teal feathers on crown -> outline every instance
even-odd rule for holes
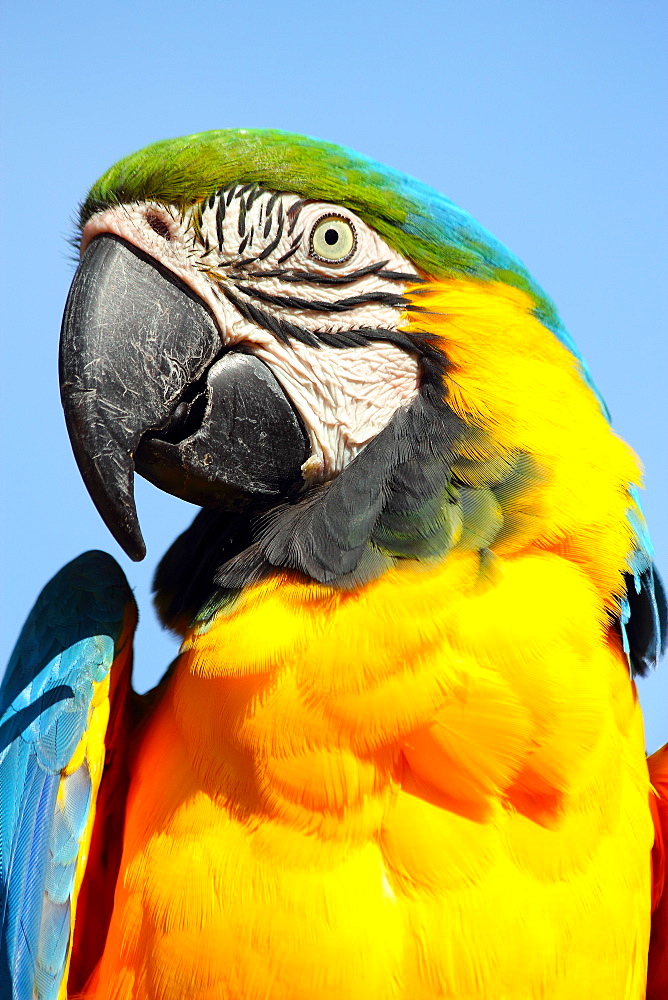
[[[548,329],[552,330],[572,353],[580,358],[577,348],[561,324],[554,305],[515,256],[464,211],[429,186],[350,149],[310,137],[269,129],[224,129],[157,142],[119,161],[94,184],[81,208],[81,225],[96,211],[118,202],[153,200],[185,209],[231,183],[256,183],[268,189],[294,192],[306,198],[333,202],[349,208],[374,227],[385,240],[427,274],[437,278],[464,276],[483,281],[500,281],[528,292],[535,303],[535,314]]]

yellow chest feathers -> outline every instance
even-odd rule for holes
[[[480,583],[478,555],[469,552],[431,569],[400,569],[350,595],[276,578],[251,590],[232,612],[186,640],[182,659],[143,737],[129,800],[124,853],[114,915],[96,994],[147,997],[259,998],[424,998],[641,997],[649,923],[649,855],[652,837],[640,715],[622,655],[605,634],[605,613],[595,589],[576,566],[550,553],[507,559],[492,582]]]

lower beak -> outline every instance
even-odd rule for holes
[[[147,255],[113,235],[102,235],[93,240],[84,254],[71,287],[62,324],[60,352],[61,395],[70,439],[79,468],[93,501],[112,534],[131,558],[140,561],[146,554],[132,491],[135,470],[164,490],[198,505],[237,510],[249,504],[265,505],[296,494],[303,484],[300,468],[309,455],[308,438],[301,421],[270,369],[255,356],[224,349],[214,320],[200,300],[181,281]]]

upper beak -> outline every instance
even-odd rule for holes
[[[296,493],[303,484],[301,468],[309,453],[308,438],[301,421],[268,366],[252,355],[224,350],[218,330],[207,308],[180,280],[147,255],[113,235],[101,235],[92,241],[82,259],[68,295],[61,332],[60,357],[61,394],[69,435],[82,477],[96,506],[112,534],[132,559],[141,560],[146,552],[137,516],[133,493],[134,469],[165,490],[195,504],[233,509],[254,500],[264,502]]]

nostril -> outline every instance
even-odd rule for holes
[[[155,232],[167,241],[171,241],[172,237],[172,233],[171,228],[165,219],[155,212],[149,212],[146,216],[146,221],[153,230]]]

